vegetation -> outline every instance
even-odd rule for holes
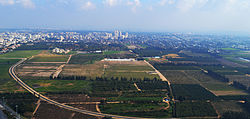
[[[174,105],[176,105],[175,111],[176,109],[176,117],[216,117],[217,115],[215,110],[214,110],[212,105],[208,102],[205,102],[200,101],[196,102],[178,102]]]
[[[35,56],[35,57],[29,60],[29,62],[66,62],[67,61],[69,56],[65,55],[38,55],[40,56]]]
[[[30,57],[34,55],[38,54],[42,51],[40,50],[14,50],[16,51],[12,51],[5,54],[1,54],[0,57],[1,58],[25,58]]]
[[[212,100],[217,99],[215,95],[199,85],[195,84],[172,84],[173,92],[175,99],[182,101],[183,100]]]

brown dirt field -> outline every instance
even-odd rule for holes
[[[183,58],[181,57],[177,54],[166,54],[168,55],[163,55],[163,57],[168,58]]]
[[[217,96],[231,95],[249,95],[245,92],[241,91],[210,91],[213,93]]]
[[[24,66],[23,69],[56,69],[58,67],[54,66]]]

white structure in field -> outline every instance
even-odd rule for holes
[[[58,54],[65,53],[66,54],[70,52],[70,50],[66,50],[58,48],[56,48],[51,51],[54,53],[60,53]]]
[[[136,61],[136,60],[132,58],[128,59],[108,59],[106,58],[102,61]]]

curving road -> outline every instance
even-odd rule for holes
[[[128,117],[124,116],[120,116],[108,114],[104,114],[102,113],[96,112],[80,109],[67,105],[60,103],[56,101],[52,100],[45,96],[44,96],[30,87],[21,80],[15,73],[15,68],[26,60],[28,59],[26,58],[23,59],[15,64],[9,68],[9,73],[16,82],[17,82],[25,89],[29,92],[33,94],[33,95],[50,104],[52,104],[65,109],[81,113],[93,116],[100,117],[104,117],[106,116],[111,117],[117,119],[143,119],[145,118]]]

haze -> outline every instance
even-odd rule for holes
[[[250,10],[250,0],[0,0],[0,12],[1,16],[0,23],[0,28],[42,28],[63,29],[86,30],[112,30],[117,29],[131,31],[239,31],[248,32],[250,29],[250,18],[249,14]]]

